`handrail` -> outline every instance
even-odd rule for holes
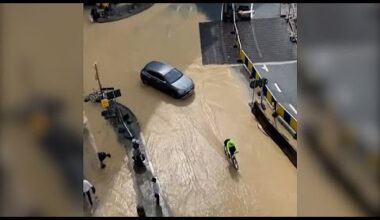
[[[242,47],[241,42],[239,35],[238,30],[236,23],[235,7],[234,3],[232,3],[233,9],[233,21],[235,33],[236,33],[237,41],[239,45],[239,49],[243,48]]]

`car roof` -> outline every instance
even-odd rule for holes
[[[157,61],[150,61],[144,68],[144,69],[149,70],[160,73],[160,74],[165,75],[173,69],[174,67],[170,66],[172,65],[167,64]]]

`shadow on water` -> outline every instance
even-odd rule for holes
[[[228,169],[229,172],[231,176],[234,181],[238,182],[240,177],[239,171],[236,170],[233,166],[234,165],[229,164]]]
[[[168,100],[164,100],[168,103],[170,103],[180,107],[182,107],[186,106],[190,104],[194,101],[196,95],[195,92],[194,93],[190,95],[190,96],[183,99],[174,99],[170,97],[168,97]],[[172,99],[169,99],[170,98]]]
[[[143,92],[149,93],[149,95],[153,97],[157,97],[157,100],[161,100],[166,103],[175,105],[180,107],[184,107],[190,104],[194,101],[196,94],[195,90],[189,97],[188,97],[181,99],[176,99],[165,93],[154,88],[150,86],[146,86],[141,83],[142,85],[140,86],[145,87]]]
[[[238,172],[230,162],[226,155],[224,153],[224,156],[228,163],[228,167],[227,168],[232,179],[237,182],[239,181],[240,175],[239,170]]]

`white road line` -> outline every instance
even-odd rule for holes
[[[275,86],[280,93],[281,93],[281,91],[277,83],[274,83]]]
[[[266,64],[263,64],[262,70],[263,68],[267,73],[268,71],[268,66],[267,68]]]
[[[293,104],[289,104],[290,108],[297,114],[298,114],[296,109],[291,105]]]
[[[275,62],[268,62],[258,63],[254,63],[254,65],[265,65],[263,64],[270,65],[279,65],[286,64],[297,63],[297,60],[293,60],[291,61]]]
[[[221,22],[223,19],[223,14],[224,4],[222,2],[221,13]]]
[[[190,6],[189,11],[191,13],[193,9],[193,6]]]

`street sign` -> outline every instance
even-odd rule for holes
[[[109,99],[113,99],[121,96],[121,94],[120,89],[116,89],[118,90],[113,90],[105,93],[105,94],[108,100]]]

